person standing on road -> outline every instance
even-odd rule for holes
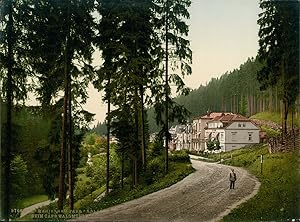
[[[235,174],[234,169],[231,169],[230,176],[229,174],[230,185],[230,189],[234,189],[235,185],[236,177],[236,172]]]

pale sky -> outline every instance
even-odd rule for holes
[[[190,8],[191,19],[187,22],[190,26],[190,31],[189,38],[191,42],[191,47],[193,54],[192,75],[185,78],[186,85],[193,89],[197,89],[201,84],[204,85],[213,77],[219,77],[227,71],[231,71],[239,66],[246,61],[248,57],[255,57],[258,50],[258,28],[257,21],[259,12],[260,14],[259,0],[192,0],[192,4]],[[100,101],[102,97],[92,86],[88,89],[89,95],[88,103],[84,106],[89,112],[96,113],[94,124],[104,121],[106,113],[106,105]],[[99,64],[99,60],[94,62]]]

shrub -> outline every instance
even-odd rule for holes
[[[26,193],[23,191],[26,191],[27,186],[26,183],[26,178],[28,174],[27,164],[20,155],[18,155],[13,158],[13,159],[10,166],[11,166],[11,182],[12,180],[11,187],[11,202],[14,204],[16,204],[16,202],[24,197]]]
[[[92,193],[97,188],[96,184],[92,183],[93,182],[89,179],[85,181],[77,181],[76,185],[75,186],[74,192],[75,200],[76,201],[83,198],[84,197]]]
[[[190,163],[190,159],[188,153],[184,150],[179,150],[181,151],[176,151],[172,152],[172,154],[169,159],[170,159],[170,161],[185,163]]]
[[[266,132],[268,138],[277,137],[280,135],[280,132],[277,131],[273,129],[266,126],[263,126],[261,127],[262,131]]]
[[[164,158],[162,156],[158,156],[149,161],[147,168],[147,173],[146,171],[145,180],[146,184],[152,184],[155,179],[155,178],[159,177],[163,174],[164,170]]]
[[[77,168],[76,171],[77,176],[79,174],[84,174],[85,172],[85,168]]]
[[[85,173],[87,177],[92,177],[94,174],[93,169],[91,165],[87,165],[85,169]]]

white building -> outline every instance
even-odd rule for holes
[[[240,148],[247,145],[259,143],[259,133],[260,129],[249,119],[243,116],[236,114],[224,114],[214,118],[207,122],[207,126],[205,128],[205,141],[214,140],[218,140],[220,143],[221,151],[228,151]],[[206,142],[205,145],[206,148]]]
[[[213,119],[217,117],[219,117],[223,115],[232,114],[232,113],[212,112],[208,112],[207,115],[196,117],[193,120],[192,142],[192,147],[194,151],[204,151],[206,147],[205,144],[205,128],[207,127],[207,123]]]
[[[185,125],[180,125],[172,126],[169,131],[171,135],[171,139],[169,143],[169,149],[174,150],[180,150],[184,149],[188,150],[192,150],[192,125],[189,123]]]

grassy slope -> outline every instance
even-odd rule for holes
[[[250,117],[252,119],[269,120],[274,122],[280,125],[282,124],[281,114],[276,112],[270,113],[272,112],[260,112],[262,113],[258,113]],[[294,117],[294,125],[299,125],[299,123],[300,119]],[[288,124],[291,125],[292,123],[291,113],[290,115],[289,113],[288,118]]]
[[[98,202],[94,203],[90,203],[86,202],[84,206],[80,206],[81,209],[89,209],[97,211],[102,209],[116,205],[127,201],[132,200],[168,187],[183,179],[185,177],[194,171],[190,163],[178,163],[170,162],[169,173],[158,181],[156,181],[152,184],[148,186],[138,187],[131,190],[125,189],[116,193],[111,193],[107,196],[102,199]]]
[[[122,191],[117,192],[113,192],[103,198],[98,202],[93,202],[93,199],[88,196],[77,202],[76,203],[76,208],[82,210],[82,212],[93,211],[97,211],[128,201],[138,198],[143,196],[157,191],[168,187],[176,183],[184,178],[194,171],[190,163],[182,163],[174,162],[170,161],[169,169],[169,173],[158,181],[156,181],[152,184],[147,186],[139,187],[135,187],[137,188],[131,190],[125,189]],[[32,220],[33,213],[27,215],[23,218],[17,220],[22,221]],[[56,209],[57,204],[51,204],[48,206],[42,208],[46,210]],[[94,192],[102,192],[102,187]],[[94,197],[97,195],[93,195]]]
[[[25,198],[18,202],[18,204],[17,204],[19,209],[22,209],[28,207],[37,203],[44,202],[42,201],[47,201],[48,199],[47,195],[34,195],[36,196],[32,196]]]
[[[266,145],[260,144],[254,146],[229,152],[222,154],[222,158],[225,159],[224,164],[232,165],[242,167],[246,169],[258,178],[261,183],[261,186],[257,195],[239,207],[233,210],[230,214],[223,218],[223,221],[278,221],[296,218],[300,218],[300,154],[299,149],[295,151],[287,153],[281,153],[269,154]],[[281,124],[281,118],[279,113],[268,113],[258,113],[250,118],[254,118],[264,120],[270,120],[279,124]],[[263,170],[261,175],[261,170],[260,155],[264,155]],[[210,154],[210,158],[217,160],[220,158],[219,154]],[[289,124],[291,124],[291,118],[289,118]],[[298,119],[294,122],[297,123]],[[231,154],[233,158],[231,160]]]
[[[232,154],[234,159],[225,161],[225,164],[228,164],[243,167],[247,169],[260,180],[261,184],[260,190],[256,196],[233,211],[222,220],[225,221],[275,221],[296,218],[300,218],[300,192],[299,155],[299,151],[295,151],[290,153],[286,153],[268,154],[266,147],[261,145],[258,145],[251,149],[243,149],[231,152],[223,156],[227,159]],[[260,156],[262,154],[264,155],[263,174],[260,173]]]
[[[79,200],[75,203],[74,204],[74,209],[80,209],[82,205],[83,206],[86,206],[92,203],[93,203],[94,199],[96,198],[106,190],[106,186],[105,185],[100,188],[94,191],[89,195],[85,197],[84,198]]]

